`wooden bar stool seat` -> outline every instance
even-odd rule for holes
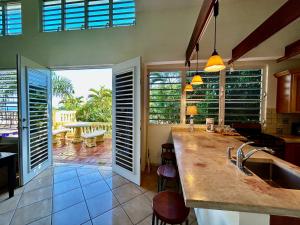
[[[170,163],[170,162],[175,164],[176,160],[176,157],[174,151],[174,145],[171,143],[165,143],[161,145],[162,151],[161,155],[162,163],[163,164]]]
[[[176,167],[170,164],[165,164],[167,165],[162,165],[158,167],[157,171],[158,179],[158,192],[163,191],[166,183],[169,180],[176,180],[177,178],[177,172]]]
[[[152,221],[152,225],[158,225],[159,219],[161,222],[161,224],[181,224],[185,222],[188,225],[188,216],[191,208],[187,208],[185,205],[183,197],[179,193],[170,191],[164,191],[157,194],[156,195],[153,199],[152,206],[153,210]]]

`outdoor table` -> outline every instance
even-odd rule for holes
[[[64,125],[65,128],[74,128],[74,137],[72,141],[72,143],[79,143],[83,141],[81,136],[82,132],[82,128],[87,127],[88,127],[92,124],[88,122],[75,122],[77,123],[67,124],[69,125]]]
[[[8,175],[8,180],[9,198],[10,198],[14,196],[14,191],[16,183],[16,153],[2,152],[0,152],[0,167],[7,167]]]

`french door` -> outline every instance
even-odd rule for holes
[[[18,80],[19,110],[19,144],[20,176],[20,180],[22,185],[26,184],[30,180],[52,164],[52,115],[51,110],[52,106],[51,104],[52,100],[51,85],[51,74],[50,70],[22,56],[17,56]]]
[[[140,136],[141,128],[141,93],[140,84],[141,58],[140,57],[115,65],[112,70],[113,76],[113,142],[112,140],[113,148],[112,152],[113,154],[113,171],[133,182],[140,185],[141,179],[141,165],[140,167],[141,159],[141,134]]]

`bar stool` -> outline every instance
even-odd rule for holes
[[[162,225],[171,224],[180,224],[180,225],[185,222],[186,225],[188,225],[188,216],[191,208],[187,208],[185,205],[183,197],[179,194],[175,192],[169,191],[164,191],[157,194],[156,195],[153,199],[152,206],[153,211],[152,218],[152,225],[158,225],[159,220],[160,220]]]
[[[158,179],[158,192],[163,191],[164,191],[166,183],[169,180],[176,180],[177,178],[177,172],[175,166],[174,166],[171,164],[165,164],[167,165],[162,165],[158,167],[157,171]]]
[[[176,157],[174,151],[174,145],[171,143],[165,143],[161,145],[162,152],[161,154],[162,164],[172,163],[176,164]]]

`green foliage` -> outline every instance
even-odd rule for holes
[[[61,106],[58,108],[61,110],[79,110],[83,105],[84,101],[82,96],[78,97],[72,96],[73,95],[68,95],[61,101],[60,102]]]
[[[53,96],[58,97],[66,98],[68,96],[72,96],[70,95],[74,94],[74,90],[72,82],[68,78],[62,77],[54,73],[52,75],[52,89]]]
[[[150,98],[149,119],[151,123],[161,124],[176,123],[180,123],[180,108],[181,86],[181,80],[179,72],[152,72],[149,77],[150,87]]]
[[[103,86],[101,86],[99,90],[91,89],[89,90],[91,93],[87,102],[81,107],[77,110],[76,114],[76,118],[78,121],[99,122],[111,122],[112,120],[112,91],[108,89],[107,89]]]

